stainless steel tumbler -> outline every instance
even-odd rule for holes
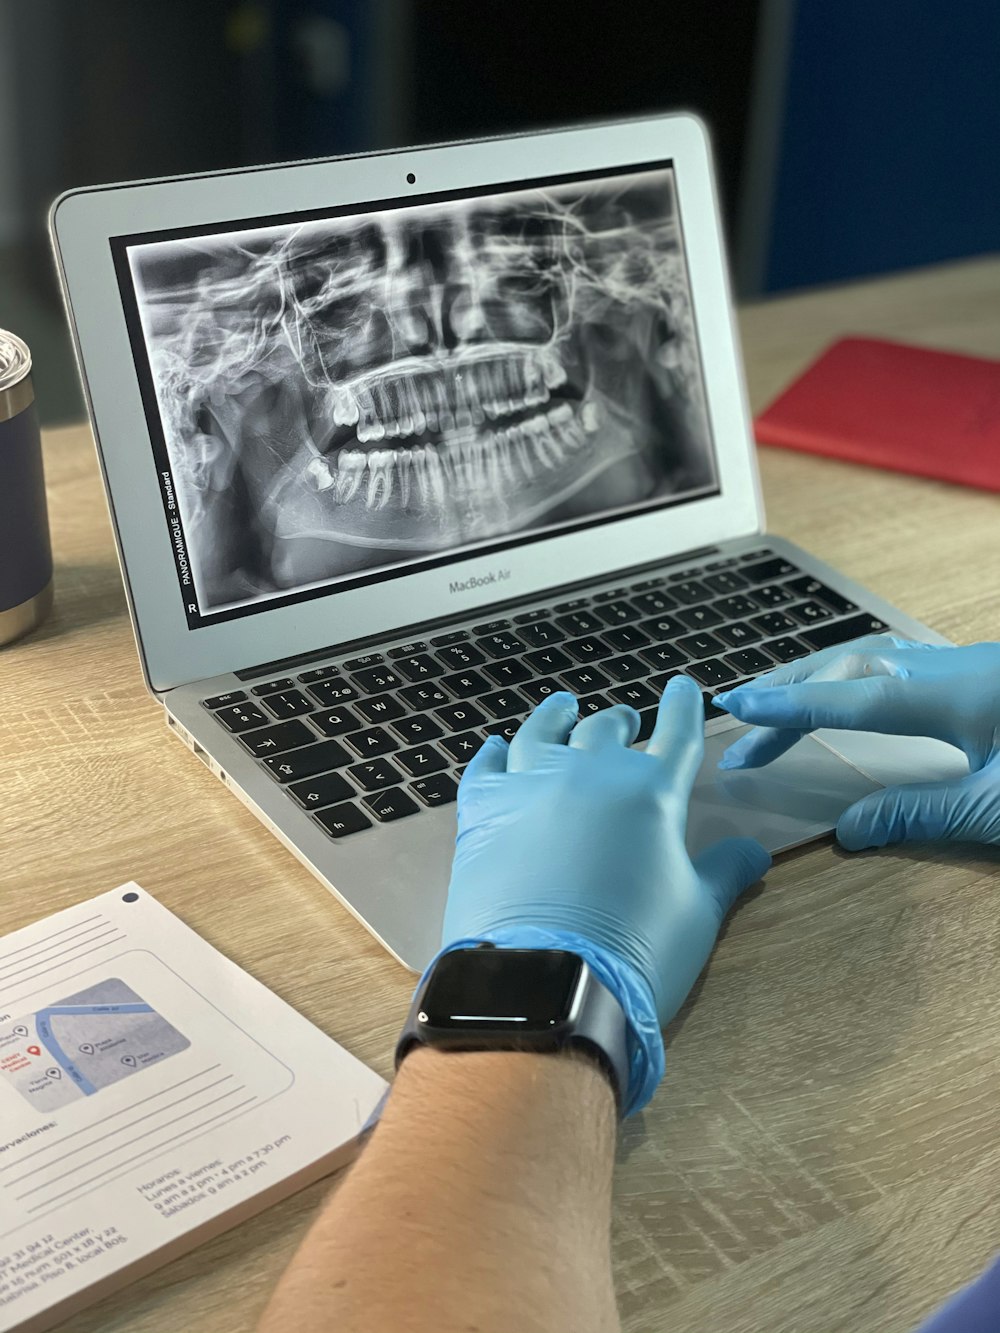
[[[47,615],[53,600],[52,562],[39,428],[34,405],[30,352],[22,340],[0,329],[0,644],[7,643],[33,630]]]

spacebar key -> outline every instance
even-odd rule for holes
[[[847,642],[862,636],[886,631],[890,628],[886,623],[868,614],[860,614],[843,621],[823,624],[799,631],[798,637],[816,650]]]

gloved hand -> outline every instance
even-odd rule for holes
[[[512,945],[518,932],[536,928],[583,937],[633,970],[651,997],[661,1026],[676,1013],[709,956],[724,916],[739,893],[757,881],[771,864],[769,854],[752,838],[729,838],[711,845],[692,862],[684,845],[689,796],[702,759],[704,722],[701,694],[692,679],[672,678],[661,700],[655,729],[644,752],[628,749],[639,729],[638,713],[626,706],[611,707],[577,722],[578,704],[570,693],[555,693],[544,700],[523,724],[509,746],[494,736],[468,764],[458,795],[458,836],[443,930],[443,941],[484,938],[501,930]]]
[[[907,840],[946,839],[1000,844],[1000,642],[958,647],[931,645],[884,634],[865,637],[846,647],[837,646],[789,664],[731,692],[716,694],[714,702],[741,720],[758,725],[726,750],[719,767],[753,769],[774,760],[814,728],[835,728],[934,737],[960,748],[969,760],[970,774],[950,781],[913,783],[882,789],[845,810],[837,825],[837,839],[846,849],[855,850]]]

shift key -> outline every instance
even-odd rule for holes
[[[350,755],[335,741],[329,740],[281,755],[265,758],[264,763],[276,779],[283,784],[299,779],[309,777],[338,768],[352,761]]]

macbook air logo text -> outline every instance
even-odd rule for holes
[[[504,581],[510,578],[510,569],[498,569],[481,576],[471,576],[467,579],[462,581],[452,581],[449,585],[449,592],[453,594],[464,592],[479,588],[495,583]]]

